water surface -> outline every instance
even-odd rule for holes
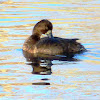
[[[100,97],[100,32],[100,0],[80,0],[82,1],[76,0],[63,0],[43,0],[45,1],[38,0],[35,2],[32,0],[0,0],[0,100],[18,100],[47,99],[64,99],[68,98],[70,100],[81,100],[79,99],[86,100],[98,100]],[[54,36],[58,36],[64,38],[79,38],[81,43],[85,46],[88,51],[82,54],[74,56],[74,60],[63,60],[55,59],[51,60],[37,59],[35,58],[29,59],[23,55],[22,46],[26,38],[31,34],[33,27],[37,22],[42,19],[48,19],[52,22],[54,27],[53,32]]]

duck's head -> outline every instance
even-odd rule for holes
[[[49,38],[51,34],[52,36],[52,31],[53,27],[52,23],[46,19],[44,19],[40,21],[34,26],[33,31],[33,33],[31,33],[39,36],[39,38],[42,34],[46,34]]]

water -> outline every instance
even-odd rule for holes
[[[32,0],[0,0],[0,100],[29,100],[36,99],[34,100],[41,99],[56,99],[56,100],[69,98],[67,100],[100,100],[100,32],[100,0],[80,0],[82,1],[76,0],[63,0],[43,0],[45,1],[38,0],[35,2]],[[81,43],[85,46],[88,52],[75,56],[72,61],[68,60],[67,61],[54,59],[45,61],[44,59],[40,60],[32,58],[32,59],[28,59],[23,56],[22,46],[26,38],[31,34],[33,27],[37,22],[42,19],[48,19],[52,22],[54,27],[53,32],[54,36],[58,36],[64,38],[79,38]],[[36,63],[31,63],[32,61]]]

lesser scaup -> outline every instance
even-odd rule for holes
[[[75,40],[80,40],[78,39],[68,39],[56,37],[53,37],[52,32],[53,27],[51,22],[46,19],[44,19],[40,21],[34,26],[32,34],[25,42],[23,46],[23,50],[29,53],[38,53],[42,54],[40,53],[44,54],[55,55],[61,54],[62,55],[74,53],[79,53],[85,51],[86,51],[86,50],[83,45],[82,45]],[[42,34],[46,34],[47,36],[48,37],[40,38]]]

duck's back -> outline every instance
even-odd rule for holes
[[[61,43],[59,43],[61,42],[56,39],[52,39],[47,37],[44,38],[41,38],[36,45],[36,46],[38,53],[49,54],[53,55],[62,53],[63,52],[63,48]]]
[[[41,38],[36,45],[36,46],[38,53],[51,54],[51,55],[62,54],[77,53],[85,50],[85,48],[79,43],[75,41],[79,39],[66,39],[55,37],[54,38],[54,39],[46,37],[45,38]]]

